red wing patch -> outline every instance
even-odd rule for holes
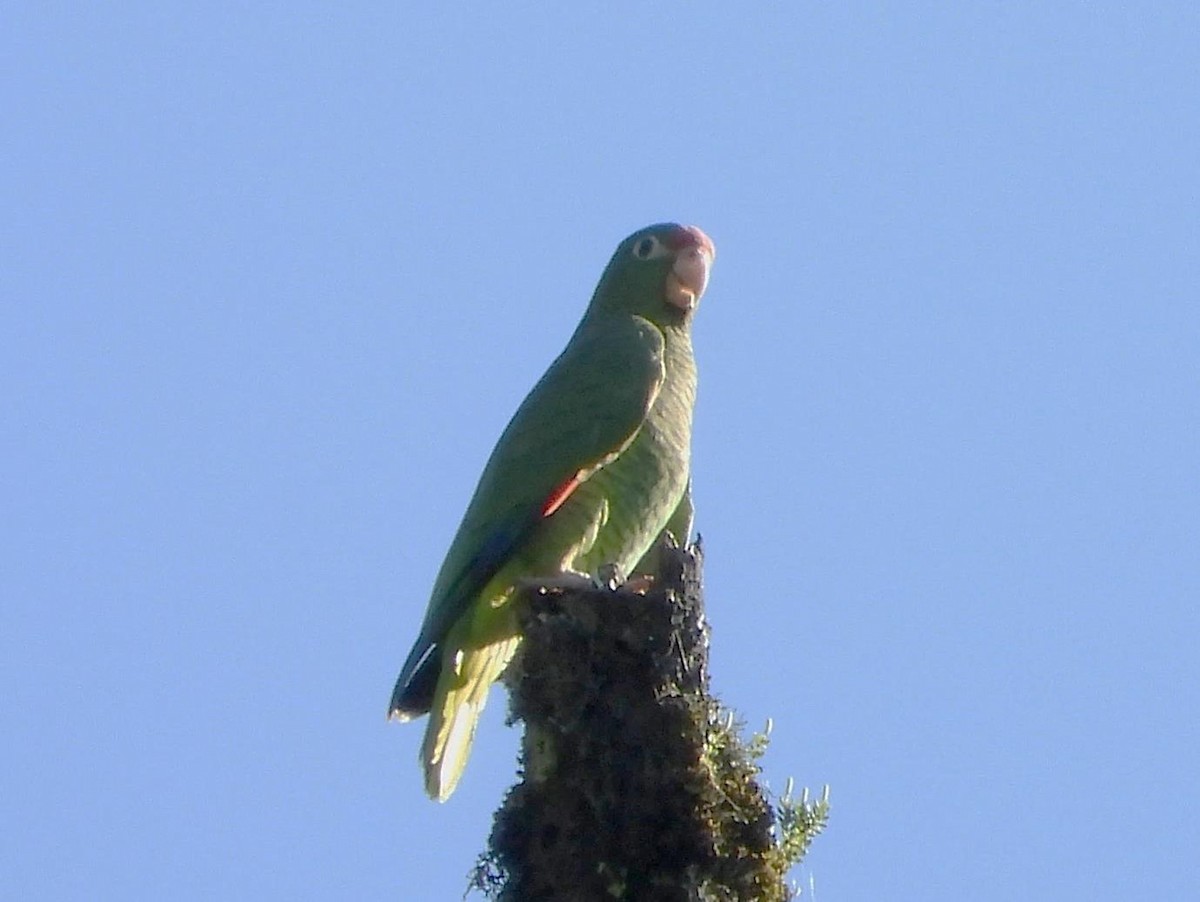
[[[551,493],[541,510],[541,515],[544,519],[555,513],[580,484],[582,480],[582,473],[577,473],[569,479]]]

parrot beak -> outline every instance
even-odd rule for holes
[[[694,225],[681,228],[665,242],[675,253],[675,260],[666,281],[665,294],[668,302],[686,312],[694,310],[705,290],[715,253],[715,246],[705,233]]]

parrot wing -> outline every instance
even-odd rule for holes
[[[581,324],[571,341],[519,407],[493,451],[439,573],[419,637],[403,667],[390,705],[390,715],[404,720],[428,711],[440,667],[436,646],[476,600],[480,591],[527,539],[540,520],[552,516],[578,486],[616,457],[634,440],[664,381],[664,337],[657,327],[641,317],[631,316]]]

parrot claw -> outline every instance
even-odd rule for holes
[[[619,570],[616,565],[612,563],[608,563],[601,566],[593,578],[596,589],[605,588],[611,591],[614,591],[625,582],[624,581]]]

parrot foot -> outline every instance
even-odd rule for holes
[[[552,577],[546,578],[526,578],[518,581],[518,586],[523,589],[530,589],[544,595],[553,592],[560,592],[572,590],[590,590],[598,587],[594,579],[586,574],[567,571]]]
[[[655,582],[655,576],[652,574],[643,574],[636,576],[630,577],[624,584],[622,588],[627,591],[640,595],[645,595],[652,589]]]
[[[653,575],[647,574],[623,578],[615,564],[606,564],[600,568],[595,578],[598,588],[606,588],[613,591],[619,588],[632,593],[644,595],[653,586],[654,580]]]
[[[638,575],[625,580],[616,565],[609,563],[601,566],[594,576],[572,571],[566,571],[552,577],[542,578],[526,578],[518,580],[517,584],[520,589],[535,591],[543,595],[553,592],[596,590],[602,589],[614,591],[619,588],[638,594],[645,594],[654,584],[655,578],[652,574]]]

